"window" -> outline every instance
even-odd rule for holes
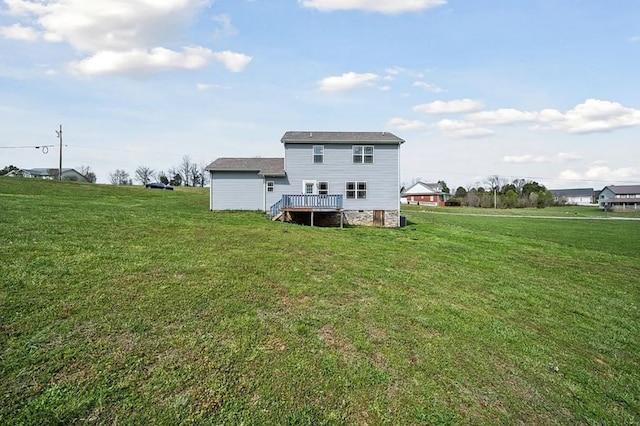
[[[367,182],[346,182],[346,199],[366,199],[367,191]]]
[[[368,164],[372,164],[374,159],[374,146],[363,146],[355,145],[352,147],[353,163],[362,164],[360,163]]]
[[[329,191],[329,186],[328,182],[318,182],[318,194],[321,195],[328,195]]]
[[[318,164],[322,164],[324,161],[324,146],[320,145],[314,145],[313,148],[313,163]]]
[[[303,193],[306,195],[313,195],[315,192],[315,182],[313,181],[307,181],[303,182]]]
[[[274,192],[274,181],[267,181],[266,184],[267,188],[267,192]]]

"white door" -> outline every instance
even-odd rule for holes
[[[318,192],[317,183],[316,181],[311,181],[305,180],[304,182],[303,180],[303,185],[302,190],[303,194],[308,195],[317,195]]]

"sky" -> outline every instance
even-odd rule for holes
[[[636,0],[482,0],[0,0],[0,168],[12,164],[20,168],[59,167],[58,128],[63,127],[63,167],[90,166],[101,183],[107,183],[111,172],[121,168],[133,176],[138,165],[159,171],[178,166],[184,156],[201,165],[222,157],[283,157],[281,138],[286,131],[390,131],[405,140],[401,150],[402,183],[445,181],[450,188],[484,186],[489,176],[537,181],[549,189],[588,188],[640,183],[640,2]]]

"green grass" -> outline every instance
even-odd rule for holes
[[[581,206],[571,205],[540,208],[524,208],[502,209],[467,207],[432,207],[412,204],[403,206],[404,211],[415,212],[420,211],[424,212],[437,213],[475,215],[490,216],[521,216],[583,218],[618,218],[622,219],[631,218],[640,218],[640,210],[632,210],[609,212],[605,212],[596,206]]]
[[[243,212],[209,213],[207,190],[154,191],[136,187],[122,187],[0,178],[0,379],[1,387],[0,424],[60,424],[90,422],[101,424],[479,424],[637,424],[640,420],[640,255],[640,221],[580,220],[430,214],[407,208],[409,226],[401,229],[313,228],[271,222],[264,214]]]

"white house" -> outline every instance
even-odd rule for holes
[[[555,203],[575,205],[592,206],[596,204],[596,194],[592,188],[576,188],[574,189],[565,189],[551,190]]]
[[[35,178],[53,180],[59,180],[59,168],[34,168],[32,169],[21,169],[12,171],[6,174],[6,176],[13,177],[20,177]],[[88,182],[88,178],[72,168],[62,168],[62,180],[67,181]]]
[[[433,183],[417,182],[401,193],[401,202],[408,204],[416,204],[428,206],[444,206],[446,201],[450,200],[452,198],[451,194],[444,192],[443,189],[442,184],[438,183]]]
[[[400,186],[400,148],[404,140],[388,132],[338,132],[288,131],[281,138],[285,154],[284,158],[219,158],[206,167],[211,177],[210,194],[210,210],[261,210],[283,220],[320,220],[326,222],[345,221],[349,224],[360,224],[391,227],[400,226],[400,203],[398,190]]]

